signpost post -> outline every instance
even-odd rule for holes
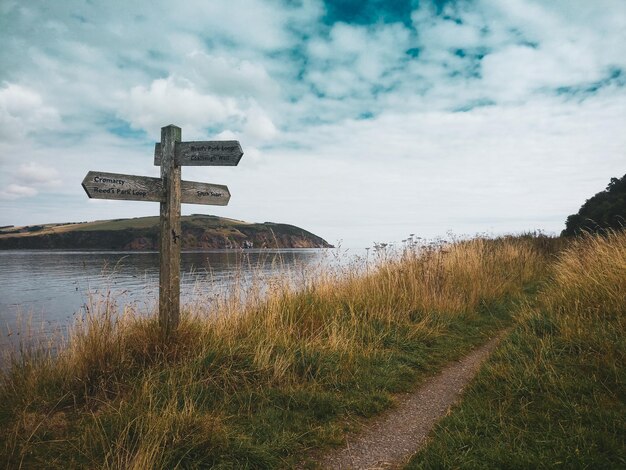
[[[89,171],[83,180],[82,185],[89,198],[148,201],[160,202],[160,266],[159,289],[159,323],[164,336],[168,336],[177,328],[180,317],[180,253],[182,242],[180,216],[182,203],[217,205],[227,205],[231,194],[226,186],[205,183],[181,181],[181,166],[236,166],[244,154],[238,141],[205,141],[181,142],[181,128],[171,125],[161,128],[161,142],[155,145],[154,164],[161,167],[161,178],[157,178],[101,172]]]

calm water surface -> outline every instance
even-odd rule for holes
[[[158,300],[159,261],[157,252],[67,251],[0,251],[0,347],[15,342],[17,332],[25,329],[25,321],[35,326],[45,325],[44,329],[51,332],[67,326],[76,315],[81,315],[90,303],[110,296],[119,306],[130,305],[140,312],[153,313]],[[318,267],[330,261],[328,250],[316,249],[286,250],[223,250],[181,253],[181,304],[188,304],[210,297],[212,292],[222,291],[238,278],[249,279],[253,276],[277,274],[282,271],[297,272]]]

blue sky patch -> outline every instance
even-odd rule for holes
[[[119,137],[130,139],[143,139],[147,138],[147,134],[144,130],[132,128],[128,122],[118,119],[114,119],[107,125],[107,129],[110,133]]]
[[[479,100],[474,100],[463,105],[455,108],[452,111],[456,113],[460,112],[462,113],[471,111],[478,108],[497,105],[494,101],[489,99],[477,99]]]
[[[333,24],[339,22],[364,25],[382,23],[392,23],[399,22],[407,25],[411,23],[410,15],[415,7],[417,2],[413,0],[395,0],[391,1],[379,0],[326,0],[325,3],[327,13],[324,19],[326,24]]]
[[[622,69],[614,67],[609,70],[605,78],[594,82],[570,86],[557,87],[556,94],[562,96],[569,96],[584,99],[595,94],[602,89],[608,87],[626,87],[626,74]]]

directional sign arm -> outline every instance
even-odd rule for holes
[[[82,186],[90,198],[100,199],[131,200],[160,202],[165,200],[162,180],[158,178],[102,172],[89,171],[83,181]],[[231,196],[227,186],[215,184],[186,181],[181,181],[181,202],[191,204],[213,205],[226,206]]]
[[[239,162],[243,154],[242,148],[238,141],[192,141],[188,142],[176,142],[175,155],[176,165],[181,166],[236,166]],[[156,142],[155,146],[154,161],[155,166],[160,166],[162,157],[161,144]]]
[[[184,181],[182,181],[181,188],[181,203],[195,204],[214,205],[227,206],[231,196],[227,186],[223,185]]]
[[[155,178],[140,176],[113,173],[89,171],[82,182],[82,186],[90,198],[124,200],[153,201],[158,202],[164,199],[163,186],[160,178]]]

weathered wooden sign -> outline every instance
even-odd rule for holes
[[[165,199],[165,195],[161,179],[157,178],[101,172],[89,171],[82,182],[82,186],[90,198],[103,199],[134,200],[159,202]]]
[[[178,166],[236,166],[239,162],[243,154],[241,147],[238,141],[191,141],[189,142],[177,142],[175,148],[175,161]],[[154,163],[157,166],[161,165],[161,146],[158,142],[155,146]]]
[[[169,336],[178,326],[180,315],[180,264],[181,232],[180,221],[181,203],[220,205],[227,205],[230,199],[230,193],[227,186],[197,182],[181,181],[181,166],[236,166],[244,153],[238,141],[207,141],[181,142],[181,128],[172,125],[161,128],[161,142],[156,144],[154,159],[156,165],[161,167],[161,178],[148,177],[104,172],[89,171],[81,183],[89,198],[148,201],[160,202],[160,265],[159,288],[159,322],[165,337]]]
[[[166,200],[162,180],[158,178],[112,173],[89,171],[81,184],[89,198],[104,199],[131,200],[162,202]],[[205,183],[185,181],[181,181],[181,203],[225,206],[229,203],[230,193],[227,186]]]

